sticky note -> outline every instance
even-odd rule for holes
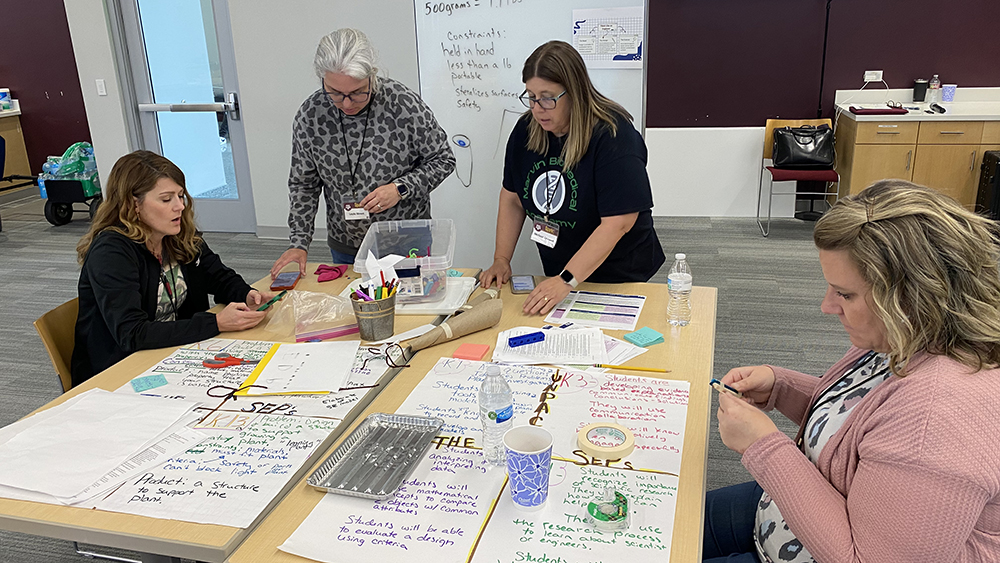
[[[136,378],[130,381],[131,385],[136,393],[141,393],[148,390],[165,385],[168,383],[164,375],[160,374],[159,374]]]
[[[638,346],[647,347],[653,345],[658,344],[663,342],[663,335],[660,333],[648,327],[644,327],[634,332],[625,334],[624,338],[628,341]]]
[[[490,345],[486,344],[479,344],[465,343],[460,345],[453,354],[453,358],[477,361],[482,359],[490,349]]]

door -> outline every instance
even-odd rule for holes
[[[133,98],[136,135],[133,146],[162,154],[179,166],[185,175],[187,191],[196,201],[194,206],[198,227],[204,231],[255,232],[256,226],[243,126],[239,110],[239,96],[235,72],[235,62],[226,0],[117,0],[120,4],[122,38],[127,54],[131,92]]]
[[[876,181],[888,178],[894,178],[910,180],[915,147],[914,145],[896,145],[884,144],[882,145],[855,145],[854,150],[854,156],[851,167],[850,186],[850,193],[858,193]]]
[[[981,162],[980,145],[918,145],[914,161],[913,182],[936,189],[954,198],[969,209],[974,209],[976,194],[976,182],[979,175],[979,166]]]

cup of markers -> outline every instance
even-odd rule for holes
[[[395,302],[399,281],[393,280],[380,284],[375,279],[367,283],[363,283],[358,289],[351,293],[351,302],[357,321],[360,338],[364,341],[372,342],[390,338],[394,333]]]

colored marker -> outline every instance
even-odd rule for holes
[[[256,311],[264,311],[271,307],[275,303],[281,299],[287,292],[287,290],[283,290],[278,294],[262,305]]]

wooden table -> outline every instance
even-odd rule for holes
[[[0,529],[67,540],[127,549],[143,552],[143,561],[163,561],[175,557],[213,562],[224,561],[256,525],[311,468],[305,463],[249,528],[239,528],[153,518],[120,513],[6,499],[0,499]],[[173,353],[176,347],[137,352],[51,402],[40,410],[45,410],[90,389],[97,388],[113,391]],[[320,284],[313,273],[318,264],[308,264],[306,274],[295,288],[300,290],[338,294],[358,275],[349,270],[350,279],[342,278]],[[345,418],[344,422],[320,447],[319,452],[327,449],[368,405],[378,392],[370,392]],[[437,316],[414,316],[396,316],[395,329],[397,333],[440,320]],[[255,329],[234,333],[222,333],[220,337],[247,340],[272,340],[273,336],[259,326]],[[384,389],[398,370],[390,370],[379,382],[378,390]],[[269,276],[252,285],[265,290],[271,281]],[[358,339],[356,333],[337,340]]]
[[[691,382],[670,561],[675,563],[700,561],[703,529],[707,435],[710,417],[711,389],[708,383],[712,376],[713,368],[717,289],[696,286],[691,294],[693,317],[689,327],[673,328],[666,322],[667,285],[637,283],[616,285],[581,284],[580,289],[584,290],[646,295],[647,299],[638,326],[648,326],[664,334],[664,343],[650,347],[648,352],[630,361],[631,365],[666,368],[672,371],[662,375],[665,379],[683,380]],[[504,312],[500,323],[495,327],[418,352],[410,363],[351,425],[351,430],[371,412],[394,412],[441,357],[450,357],[459,345],[468,342],[495,345],[497,332],[518,326],[543,326],[542,317],[525,317],[520,310],[527,295],[511,295],[508,286],[503,288]],[[279,563],[303,563],[309,561],[276,549],[297,529],[325,494],[307,485],[304,477],[229,559],[230,563],[274,562]],[[327,457],[329,451],[316,456],[313,470]],[[630,375],[657,376],[662,374],[622,371]],[[625,331],[604,331],[609,335],[621,338]]]

